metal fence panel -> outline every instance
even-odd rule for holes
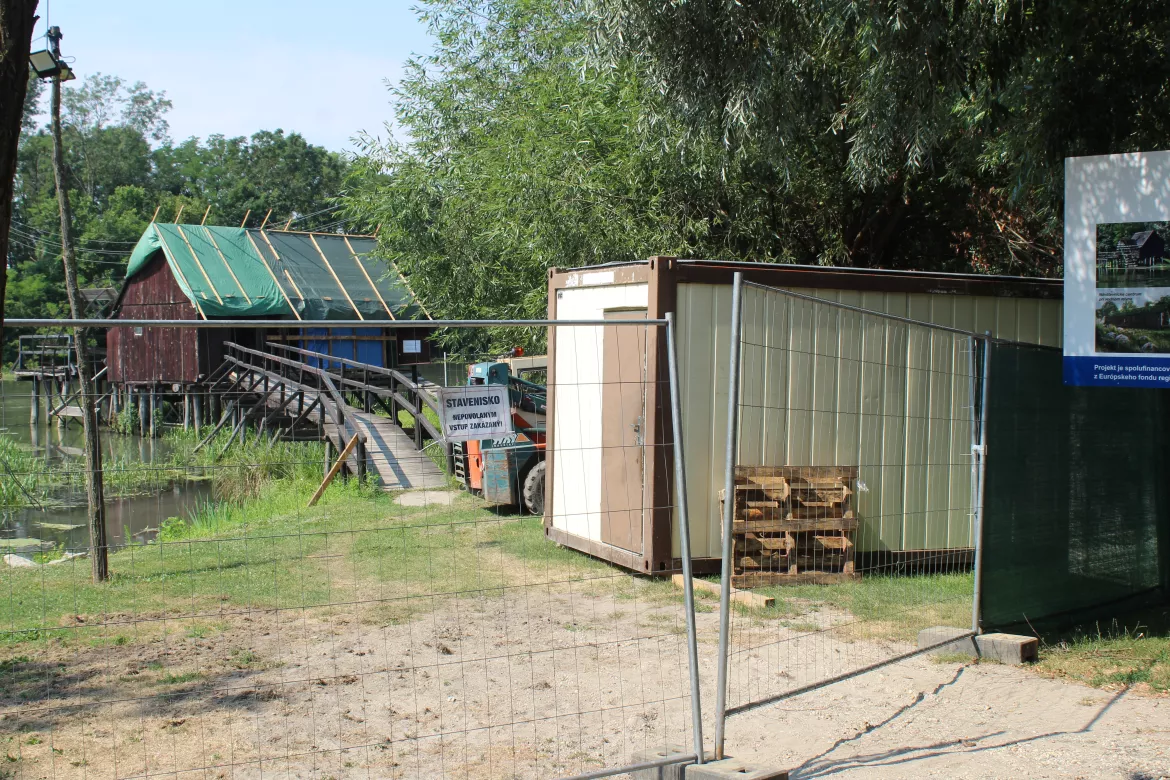
[[[936,625],[971,631],[978,468],[973,453],[977,444],[982,366],[981,339],[965,332],[912,320],[921,301],[910,300],[896,317],[780,290],[745,284],[740,295],[739,363],[733,361],[735,432],[728,454],[729,479],[724,489],[724,539],[734,542],[730,571],[725,566],[724,585],[745,588],[730,599],[725,695],[727,714],[734,714],[917,652],[918,631]]]
[[[100,384],[94,392],[101,410],[111,580],[94,584],[88,560],[78,428],[67,409],[80,403],[72,375],[33,376],[4,377],[0,390],[0,553],[9,556],[0,568],[0,715],[12,772],[18,777],[139,777],[188,773],[253,776],[269,773],[341,777],[552,777],[611,771],[695,744],[694,616],[669,578],[642,578],[547,541],[541,517],[486,502],[456,485],[448,473],[457,453],[466,474],[468,452],[445,454],[429,404],[445,366],[421,366],[421,387],[403,367],[398,373],[327,359],[308,360],[292,340],[225,347],[226,363],[196,383]],[[664,442],[568,443],[551,453],[562,479],[598,487],[607,475],[567,471],[572,463],[659,458],[672,465],[675,439]],[[561,396],[603,392],[605,382],[620,384],[620,396],[671,407],[673,385],[629,364],[608,376],[599,354],[590,371],[557,380]],[[643,340],[663,322],[572,323],[576,329],[621,329]],[[359,439],[316,506],[309,500],[345,444]],[[466,382],[462,367],[488,355],[448,354],[448,382]],[[543,341],[547,325],[511,321],[512,333],[527,331],[530,343]],[[489,342],[493,323],[478,323],[462,343]],[[532,442],[543,440],[544,430],[528,419]],[[561,423],[585,427],[590,419],[566,417]]]

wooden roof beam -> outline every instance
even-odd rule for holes
[[[250,231],[245,231],[248,238],[262,263],[281,293],[294,316],[299,321],[303,319],[299,313],[276,275],[268,263],[263,253],[252,236]],[[278,260],[280,256],[272,249]]]
[[[322,249],[314,236],[310,234],[310,239],[313,245],[317,250],[330,273],[357,316],[359,320],[365,321],[364,317],[358,309],[344,285],[340,280]]]

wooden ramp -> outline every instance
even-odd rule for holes
[[[337,391],[337,383],[354,384],[351,380],[294,359],[269,355],[230,344],[232,348],[231,367],[222,378],[240,393],[254,399],[252,408],[262,410],[253,417],[262,430],[270,419],[280,416],[297,419],[317,425],[323,436],[340,452],[355,434],[360,434],[364,443],[364,463],[359,449],[346,460],[350,471],[374,477],[383,489],[392,490],[446,487],[446,475],[428,454],[418,448],[421,438],[408,436],[391,417],[369,412],[350,404],[348,396]],[[370,388],[371,392],[386,393],[385,388]]]
[[[365,438],[367,454],[367,470],[378,475],[380,483],[385,489],[436,488],[446,487],[446,476],[427,454],[416,449],[414,440],[388,418],[349,407],[345,417]],[[339,448],[345,446],[333,423],[325,425],[326,434]]]

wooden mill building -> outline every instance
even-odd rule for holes
[[[424,341],[429,329],[380,328],[377,322],[430,319],[396,268],[371,255],[377,243],[372,236],[270,230],[201,225],[151,223],[129,258],[126,277],[113,308],[113,319],[204,320],[289,319],[290,328],[270,330],[240,326],[230,328],[114,327],[107,334],[108,381],[129,388],[159,387],[163,392],[178,392],[202,382],[223,362],[225,341],[260,350],[267,342],[280,341],[308,350],[385,367],[425,359],[425,355],[403,353],[403,346],[409,341]],[[297,321],[338,321],[337,328],[297,328]]]

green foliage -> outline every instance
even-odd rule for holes
[[[1064,157],[1164,148],[1170,134],[1167,81],[1170,76],[1170,18],[1158,0],[1046,0],[1032,4],[997,0],[950,3],[854,0],[764,3],[585,0],[599,20],[596,36],[604,63],[637,56],[651,80],[696,135],[721,136],[732,156],[782,173],[784,198],[808,203],[807,185],[830,195],[822,205],[831,212],[821,257],[835,262],[912,264],[925,269],[964,265],[979,269],[1050,273],[1059,270]]]
[[[146,462],[124,457],[106,457],[103,469],[105,493],[108,499],[147,494],[176,481],[207,480],[212,484],[217,501],[236,502],[253,498],[269,485],[279,481],[317,483],[324,446],[316,442],[280,442],[271,446],[251,430],[246,444],[242,445],[222,430],[197,453],[194,449],[202,439],[193,431],[174,430],[166,433],[169,457],[165,462]],[[83,489],[83,466],[77,458],[39,460],[7,437],[0,437],[0,506],[11,507],[58,504],[76,499]],[[169,518],[163,521],[164,534],[167,526],[183,525],[187,519]],[[118,420],[117,427],[131,426],[137,422],[129,416]]]
[[[710,231],[709,216],[690,209],[685,191],[695,183],[690,171],[709,163],[713,149],[675,149],[672,135],[643,124],[648,93],[634,67],[592,68],[585,65],[589,31],[586,19],[555,0],[518,3],[433,3],[423,14],[437,40],[434,55],[409,61],[404,81],[394,90],[396,117],[411,140],[381,142],[369,138],[347,181],[347,212],[371,226],[381,224],[381,249],[410,277],[412,286],[436,317],[543,317],[546,300],[545,274],[549,267],[644,259],[648,252],[684,253],[689,240]]]
[[[76,87],[66,87],[63,96],[63,138],[81,286],[118,286],[122,281],[127,257],[157,210],[160,221],[199,222],[210,205],[209,223],[238,224],[250,208],[256,225],[271,208],[274,220],[304,217],[295,223],[300,228],[319,228],[335,220],[330,201],[339,192],[346,165],[339,155],[306,142],[301,135],[280,130],[258,132],[250,138],[214,135],[204,141],[192,137],[176,145],[168,136],[167,114],[172,102],[140,83],[129,84],[117,77],[95,74]],[[35,93],[28,101],[18,159],[6,310],[7,317],[60,316],[66,312],[56,188],[52,168],[52,141],[47,127],[37,113]],[[6,343],[6,357],[11,360],[15,342]]]
[[[445,317],[536,317],[544,314],[546,269],[642,259],[657,253],[766,261],[1048,275],[1060,272],[1063,157],[1163,147],[1170,141],[1170,19],[1153,0],[1045,2],[1023,6],[1003,0],[930,5],[909,0],[754,3],[606,0],[431,0],[421,12],[438,42],[430,56],[413,59],[392,97],[404,141],[368,140],[347,181],[347,212],[370,226],[381,224],[381,250],[404,270],[434,315]]]

